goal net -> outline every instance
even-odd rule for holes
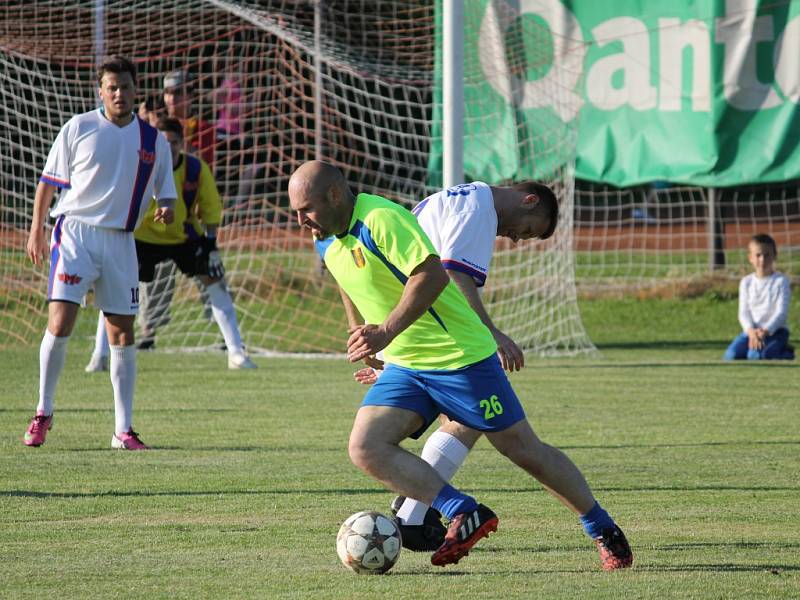
[[[224,220],[218,236],[245,343],[252,353],[338,353],[344,350],[346,322],[335,285],[289,210],[286,190],[289,176],[303,162],[317,157],[341,167],[354,190],[381,194],[409,207],[441,186],[441,9],[431,0],[268,0],[254,1],[196,0],[29,0],[0,6],[0,125],[2,212],[0,216],[0,345],[38,343],[46,322],[46,270],[33,269],[24,252],[36,184],[50,146],[62,124],[73,115],[97,107],[94,72],[98,50],[128,56],[137,64],[139,100],[160,97],[163,75],[178,68],[190,71],[196,84],[195,114],[217,126],[212,168],[224,200]],[[554,237],[544,242],[522,242],[515,246],[499,238],[484,299],[497,326],[532,354],[569,355],[595,351],[582,325],[576,299],[573,250],[575,118],[560,118],[573,110],[571,90],[580,74],[582,53],[565,38],[553,37],[538,19],[520,19],[512,2],[465,1],[465,178],[501,185],[532,177],[552,185],[559,199],[561,219]],[[156,347],[171,349],[211,348],[222,341],[195,282],[178,275],[168,319],[157,331]],[[90,338],[97,312],[84,310],[76,334]],[[543,81],[534,90],[518,91],[526,79]],[[531,104],[548,109],[519,117]],[[160,271],[162,283],[175,275],[171,268]]]
[[[779,250],[777,268],[795,278],[800,268],[800,180],[777,183],[711,189],[674,185],[659,184],[620,189],[581,181],[575,195],[575,215],[574,242],[578,291],[582,295],[661,292],[669,293],[670,288],[696,295],[718,286],[736,289],[735,282],[753,269],[747,261],[746,249],[749,238],[758,233],[769,233],[775,240]]]

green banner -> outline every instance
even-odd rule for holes
[[[548,177],[568,159],[563,147],[577,138],[576,176],[623,187],[658,180],[705,186],[781,181],[800,177],[800,3],[768,0],[619,0],[465,0],[465,173],[472,179],[499,180]],[[434,118],[431,160],[431,182],[441,173],[441,111]],[[441,53],[437,57],[437,107],[441,100]],[[436,20],[441,33],[441,9]]]

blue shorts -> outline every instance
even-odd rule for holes
[[[418,414],[424,419],[424,425],[410,437],[415,439],[420,437],[440,413],[473,429],[486,432],[502,431],[525,418],[525,413],[503,370],[497,355],[493,355],[481,361],[457,370],[416,370],[389,364],[363,399],[362,406],[389,406],[409,410]]]

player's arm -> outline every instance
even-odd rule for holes
[[[345,311],[349,327],[348,333],[352,334],[364,323],[364,319],[353,302],[343,289],[339,286],[339,291]],[[373,370],[379,370],[383,368],[383,361],[371,355],[364,358],[364,362],[368,367],[353,374],[357,381],[364,384],[373,383],[377,378]],[[372,371],[371,375],[365,371]]]
[[[411,272],[399,301],[381,325],[368,324],[359,326],[348,339],[348,359],[352,362],[356,362],[385,348],[396,337],[426,312],[446,287],[450,280],[437,255],[431,253]]]
[[[207,163],[201,160],[201,168],[199,182],[199,187],[196,204],[198,215],[204,228],[204,236],[202,240],[202,248],[207,264],[208,276],[213,280],[221,280],[225,274],[225,270],[217,244],[217,235],[218,227],[221,222],[223,205],[214,177]]]
[[[363,319],[355,305],[343,289],[339,286],[339,291],[344,308],[348,323],[349,328],[351,332],[364,323]]]
[[[52,202],[57,187],[40,180],[37,186],[34,202],[33,214],[30,232],[26,248],[27,254],[35,266],[43,265],[44,259],[48,252],[48,245],[44,228],[46,214]]]
[[[157,207],[154,213],[153,221],[170,225],[174,220],[174,212],[177,196],[172,169],[171,151],[165,137],[159,134],[156,143],[156,149],[157,159],[155,179],[155,192]]]
[[[524,354],[512,339],[495,327],[482,302],[474,278],[469,274],[459,271],[448,269],[447,273],[464,295],[469,305],[476,313],[492,334],[497,344],[497,352],[503,368],[509,371],[518,371],[524,366]]]

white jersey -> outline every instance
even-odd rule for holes
[[[776,330],[786,327],[791,292],[789,279],[781,272],[774,272],[766,278],[759,278],[753,273],[744,277],[740,282],[739,297],[739,310],[738,315],[740,323],[744,331],[750,328],[765,328],[771,336]]]
[[[177,197],[173,176],[171,152],[165,137],[159,131],[135,116],[127,126],[120,127],[106,119],[101,108],[93,111],[74,116],[62,127],[51,149],[40,181],[63,189],[50,215],[54,217],[62,216],[95,226],[132,231],[138,226],[152,198],[173,199]]]
[[[419,223],[439,253],[443,266],[447,269],[463,272],[473,277],[477,287],[483,287],[488,273],[492,258],[497,230],[497,216],[490,187],[481,181],[467,184],[463,184],[438,192],[422,200],[412,211]]]

